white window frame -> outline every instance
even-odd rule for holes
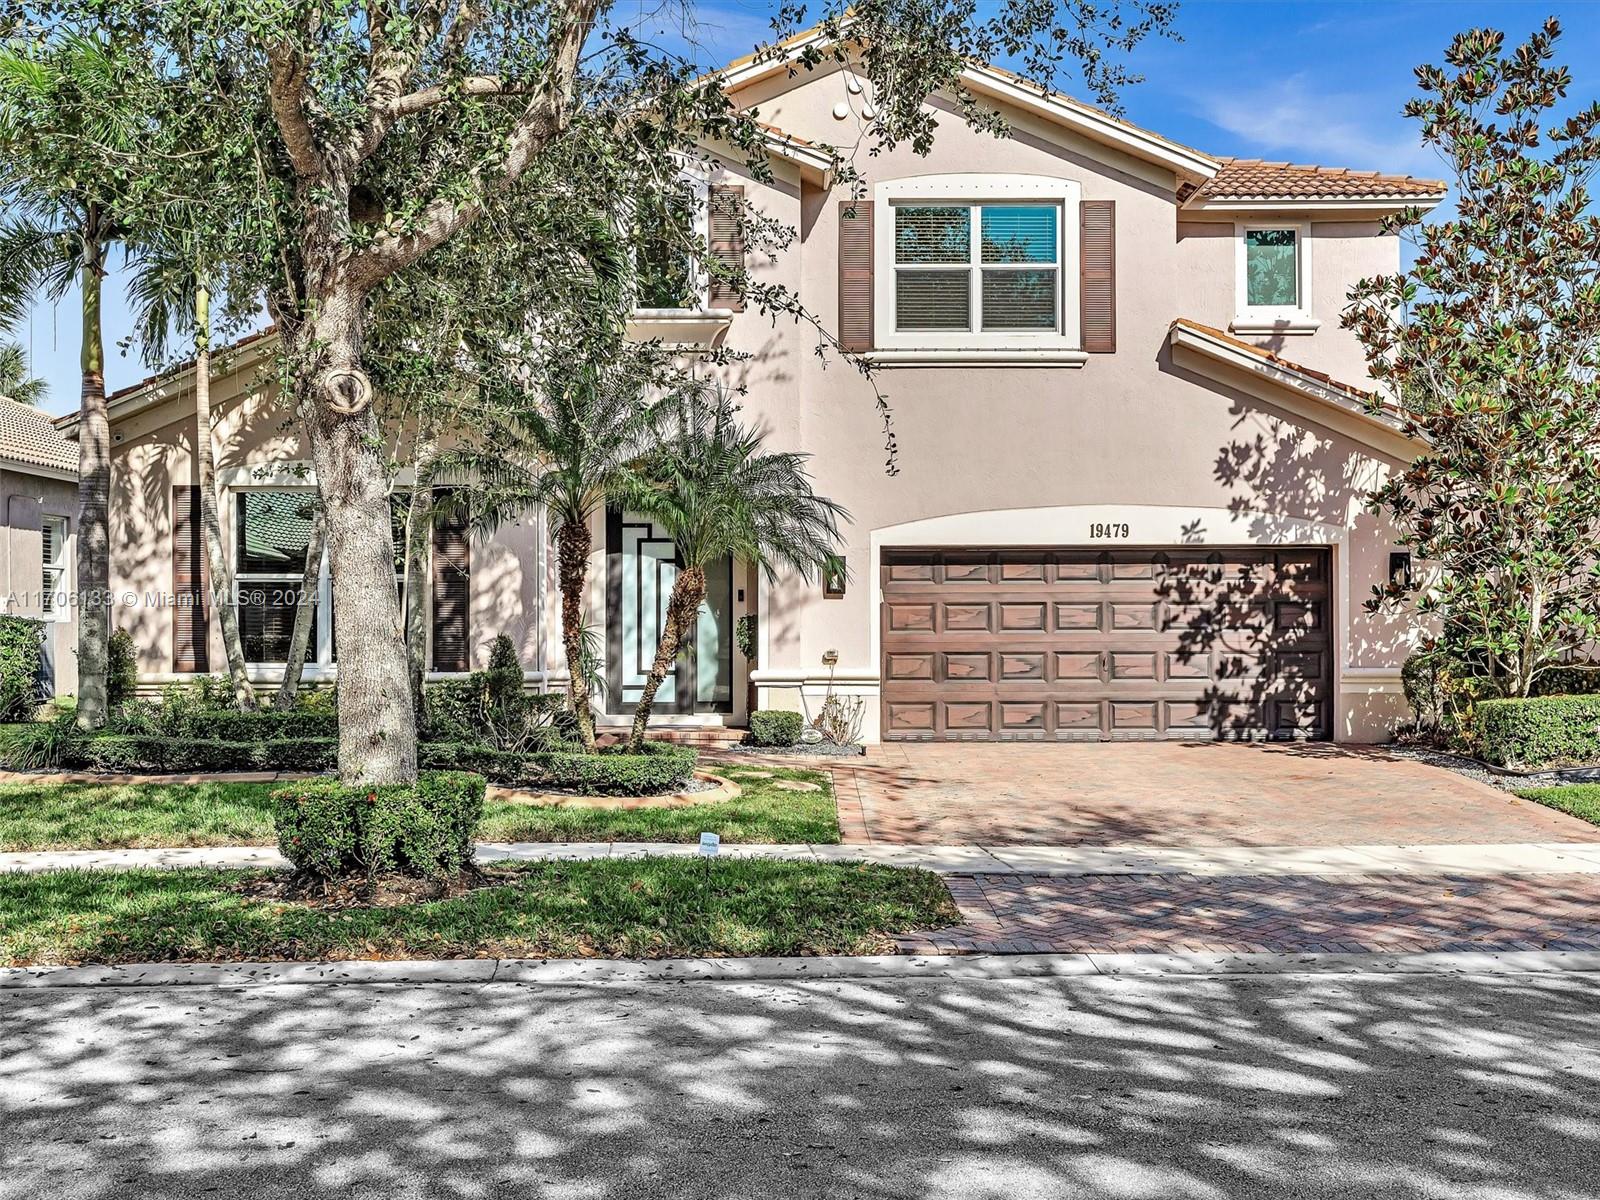
[[[1078,210],[1082,187],[1077,181],[1052,177],[1014,174],[969,173],[920,176],[879,182],[874,188],[874,300],[877,350],[1081,350],[1079,299],[1080,256]],[[979,209],[984,205],[1052,204],[1058,208],[1058,327],[1054,330],[898,331],[896,307],[895,208],[902,204],[933,206],[944,203]],[[971,311],[974,321],[981,321],[981,236],[976,228],[972,236]]]
[[[56,514],[43,514],[41,522],[41,587],[40,608],[42,621],[63,622],[71,619],[71,598],[69,592],[69,576],[71,557],[68,551],[70,524],[68,517]],[[43,530],[48,525],[54,525],[60,530],[55,542],[59,559],[54,563],[44,561],[43,554],[44,541]],[[44,595],[49,595],[54,604],[50,611],[44,611]]]
[[[1286,220],[1259,220],[1235,223],[1236,272],[1235,293],[1235,316],[1230,326],[1231,332],[1249,334],[1279,333],[1296,334],[1314,333],[1321,325],[1312,312],[1312,249],[1311,227],[1309,223]],[[1247,237],[1251,232],[1289,230],[1296,235],[1297,304],[1286,306],[1248,306],[1248,258]]]

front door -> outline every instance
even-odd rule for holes
[[[646,518],[612,510],[607,519],[607,561],[608,567],[607,710],[616,713],[631,713],[637,705],[656,652],[679,565],[675,544],[665,531]],[[707,595],[700,608],[696,626],[655,696],[654,711],[731,713],[733,625],[731,561],[725,561],[707,570]]]

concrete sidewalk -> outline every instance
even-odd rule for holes
[[[1600,843],[1424,844],[1420,845],[1246,846],[971,846],[909,845],[723,844],[719,855],[726,859],[764,858],[827,862],[861,861],[925,869],[948,875],[1092,876],[1107,875],[1315,876],[1402,873],[1411,875],[1600,874]],[[43,851],[0,854],[0,873],[56,870],[197,867],[284,869],[289,865],[273,846]],[[693,857],[699,852],[695,844],[606,842],[584,843],[479,843],[477,860],[484,863],[655,857]]]

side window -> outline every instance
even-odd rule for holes
[[[68,526],[66,516],[45,515],[42,522],[42,556],[41,609],[47,618],[63,619],[68,613],[66,548]]]
[[[1307,225],[1275,224],[1237,226],[1236,311],[1233,327],[1236,332],[1266,332],[1276,330],[1301,333],[1312,333],[1318,326],[1311,313],[1310,260]]]

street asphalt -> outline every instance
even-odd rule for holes
[[[1217,977],[903,978],[813,981],[291,985],[22,989],[0,992],[0,1196],[10,1200],[211,1197],[555,1198],[566,1199],[933,1197],[939,1200],[1338,1198],[1436,1197],[1442,1200],[1575,1200],[1600,1196],[1600,975],[1394,975]]]

